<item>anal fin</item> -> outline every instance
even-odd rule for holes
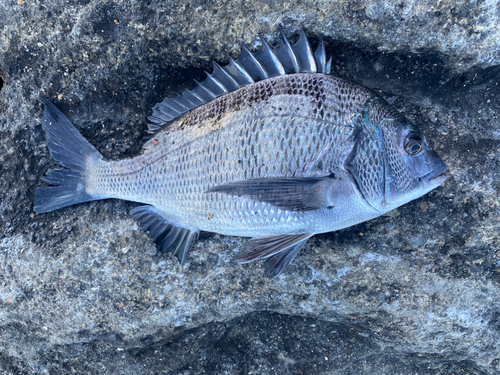
[[[181,265],[185,263],[190,250],[198,236],[199,232],[177,226],[171,224],[154,206],[138,206],[130,211],[133,218],[138,221],[140,228],[152,238],[153,238],[159,249],[163,254],[170,250],[178,258]]]
[[[265,266],[266,271],[273,277],[277,276],[283,271],[285,267],[291,264],[303,246],[313,234],[299,234],[297,235],[285,235],[269,236],[251,239],[243,250],[243,254],[237,259],[238,262],[245,263],[259,259],[266,259]]]

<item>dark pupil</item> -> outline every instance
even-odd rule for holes
[[[408,143],[406,148],[409,155],[413,155],[418,154],[421,150],[422,145],[422,141],[419,139],[410,139]]]

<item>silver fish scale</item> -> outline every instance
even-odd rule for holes
[[[88,191],[95,195],[131,200],[154,205],[170,222],[187,228],[211,231],[230,235],[257,236],[296,233],[318,233],[337,229],[331,224],[335,220],[339,229],[378,215],[366,210],[366,204],[353,192],[353,198],[363,210],[330,209],[302,212],[288,211],[250,198],[218,193],[205,193],[209,188],[229,182],[264,177],[302,176],[311,173],[343,173],[343,165],[354,144],[354,121],[366,101],[374,94],[363,87],[324,74],[294,74],[261,81],[228,94],[191,111],[159,133],[145,145],[145,152],[136,158],[115,162],[101,161],[92,166],[86,182]]]

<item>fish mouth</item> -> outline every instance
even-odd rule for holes
[[[435,168],[430,172],[421,177],[421,181],[433,186],[438,186],[442,184],[446,179],[447,177],[442,174],[449,168],[441,161],[436,168]]]

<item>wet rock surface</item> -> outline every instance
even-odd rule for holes
[[[153,2],[21,2],[0,5],[0,196],[0,369],[7,374],[79,373],[84,374],[309,373],[500,374],[500,247],[499,234],[500,129],[499,2],[466,3],[435,2],[282,2],[204,1],[161,4]],[[56,103],[86,137],[108,158],[130,157],[140,152],[145,119],[150,113],[150,105],[196,84],[191,79],[202,79],[212,60],[224,62],[223,50],[237,57],[240,42],[256,49],[258,33],[276,38],[278,25],[293,39],[299,28],[305,28],[314,46],[324,34],[327,50],[333,54],[333,74],[361,83],[386,95],[399,96],[394,105],[422,129],[449,167],[448,179],[441,188],[382,217],[344,230],[313,237],[288,269],[276,279],[269,279],[259,264],[237,265],[231,261],[246,239],[203,233],[187,263],[183,268],[172,255],[160,255],[127,213],[135,203],[112,200],[82,204],[43,215],[33,213],[34,191],[44,173],[55,165],[49,156],[41,126],[40,94]]]

